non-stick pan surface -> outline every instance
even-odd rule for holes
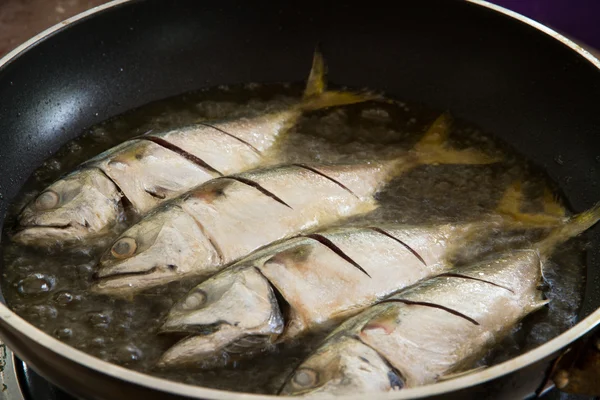
[[[150,0],[117,2],[44,35],[6,57],[0,67],[0,225],[8,204],[33,170],[62,145],[99,121],[152,101],[196,89],[223,84],[303,80],[315,43],[320,43],[329,65],[329,80],[335,83],[384,91],[395,98],[420,102],[471,121],[505,141],[542,167],[557,182],[575,211],[582,211],[600,199],[600,73],[595,60],[564,40],[487,6],[465,1],[438,0],[402,1],[392,11],[384,3],[305,1],[300,3],[257,1]],[[140,395],[141,384],[145,398],[161,398],[161,391],[204,397],[218,397],[226,394],[196,389],[134,374],[88,357],[44,335],[1,306],[0,336],[45,376],[79,395],[116,399]],[[600,230],[590,232],[589,268],[582,318],[588,315],[600,305]],[[511,394],[526,393],[540,383],[546,364],[536,364],[516,375],[509,375],[501,386]],[[476,376],[485,381],[511,371],[515,365],[510,364],[503,370]],[[484,385],[475,392],[461,392],[461,396],[488,391]],[[587,321],[586,330],[596,322]]]

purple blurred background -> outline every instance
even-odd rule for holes
[[[542,23],[568,36],[584,45],[600,50],[600,0],[489,0],[490,2],[515,11]]]

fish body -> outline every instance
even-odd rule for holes
[[[314,59],[304,98],[297,104],[285,109],[267,114],[229,120],[204,122],[164,132],[149,133],[127,141],[101,154],[81,165],[78,170],[52,184],[24,208],[19,217],[17,231],[13,237],[14,241],[27,245],[72,244],[81,240],[102,237],[113,231],[118,222],[123,219],[125,207],[131,220],[135,220],[162,204],[211,179],[240,172],[258,167],[269,157],[269,151],[280,137],[294,124],[303,112],[334,106],[373,100],[376,96],[325,90],[324,65],[321,55],[317,52]]]
[[[294,164],[253,171],[214,179],[174,200],[125,231],[102,258],[96,276],[99,281],[92,287],[95,292],[126,296],[150,287],[181,279],[191,275],[207,277],[233,262],[270,243],[330,224],[347,217],[372,211],[377,205],[373,195],[392,178],[418,165],[436,163],[486,164],[497,160],[474,150],[455,150],[444,147],[448,124],[447,116],[443,115],[433,124],[413,150],[392,160],[358,162],[350,164],[316,165]]]
[[[439,378],[462,368],[467,368],[503,337],[522,318],[545,304],[541,291],[536,288],[541,282],[540,258],[536,252],[531,250],[510,253],[497,259],[460,270],[460,275],[436,277],[370,308],[365,312],[341,325],[322,346],[301,365],[283,388],[282,394],[325,393],[340,395],[372,390],[370,369],[377,364],[383,366],[377,373],[383,383],[377,391],[387,391],[433,383]]]
[[[470,225],[445,224],[428,227],[382,226],[352,229],[341,229],[310,235],[303,238],[291,249],[278,253],[263,262],[257,263],[257,267],[265,277],[290,306],[285,333],[279,340],[288,340],[304,333],[326,329],[394,291],[411,285],[427,277],[440,273],[446,269],[445,256],[448,249],[469,231]]]
[[[562,222],[562,209],[557,213],[527,214],[518,212],[520,201],[518,185],[513,185],[505,193],[498,207],[502,211],[477,221],[462,223],[442,223],[425,226],[387,225],[336,228],[303,235],[262,249],[239,261],[228,269],[200,284],[171,309],[161,331],[195,335],[184,339],[165,352],[160,362],[164,366],[171,367],[194,363],[204,366],[211,366],[213,360],[223,360],[222,354],[235,350],[234,357],[248,355],[276,343],[288,342],[306,334],[327,330],[393,293],[451,269],[453,256],[468,243],[475,248],[477,243],[484,241],[494,228],[507,229],[511,227],[532,228],[555,226]],[[237,289],[246,296],[263,298],[262,307],[244,308],[244,302],[222,295],[222,288],[234,283],[245,289]],[[263,281],[263,285],[253,288],[245,286],[243,277],[250,274]],[[211,301],[195,303],[198,293],[204,293]],[[211,327],[211,333],[196,335],[207,327]],[[229,333],[226,338],[219,332],[225,328]],[[279,302],[266,300],[279,297]],[[258,336],[265,340],[249,340]],[[274,315],[279,323],[273,325]],[[228,310],[224,317],[223,310]]]
[[[389,165],[372,163],[371,164],[306,166],[294,165],[281,166],[212,180],[151,214],[124,232],[102,259],[97,274],[100,280],[93,289],[100,293],[123,294],[131,293],[192,275],[207,277],[232,262],[269,243],[354,215],[368,212],[376,208],[377,204],[372,195],[390,176]]]
[[[281,394],[290,395],[324,394],[339,395],[369,391],[389,391],[429,384],[468,369],[493,346],[499,343],[522,318],[546,304],[541,289],[543,264],[557,245],[595,224],[600,217],[600,210],[597,205],[591,210],[573,218],[567,223],[559,227],[530,249],[505,252],[488,259],[427,280],[411,288],[389,297],[345,322],[328,337],[320,347],[301,364],[285,383]],[[373,379],[381,383],[377,388],[373,388]]]
[[[249,355],[273,344],[288,341],[311,332],[317,332],[328,329],[401,288],[407,287],[428,277],[441,273],[450,267],[445,258],[451,248],[476,227],[471,224],[442,224],[429,227],[414,227],[398,225],[331,229],[290,239],[259,251],[200,284],[172,308],[161,330],[165,332],[187,333],[194,336],[182,340],[164,354],[160,363],[170,367],[193,363],[211,365],[212,359],[221,360],[221,354],[227,353],[231,356]],[[242,301],[242,297],[262,299],[259,306]],[[212,327],[210,332],[200,335],[208,326]],[[236,295],[230,295],[235,285]],[[196,301],[200,295],[204,301]],[[232,288],[224,292],[223,287]]]

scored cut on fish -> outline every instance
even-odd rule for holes
[[[256,354],[278,343],[288,342],[308,333],[321,332],[331,328],[365,308],[399,290],[451,269],[453,256],[468,243],[474,245],[485,240],[496,227],[500,230],[546,228],[556,226],[564,221],[564,209],[551,197],[544,200],[545,213],[529,214],[520,212],[521,198],[521,186],[518,182],[507,189],[497,208],[498,212],[472,222],[456,223],[442,223],[419,226],[403,225],[385,225],[337,228],[303,235],[258,251],[195,287],[170,310],[161,331],[192,335],[177,343],[164,353],[158,364],[164,367],[178,367],[189,364],[207,367]]]
[[[413,150],[391,160],[359,162],[349,164],[317,165],[291,164],[214,179],[154,211],[122,234],[102,258],[96,276],[98,281],[93,287],[94,292],[123,296],[129,296],[145,289],[191,276],[208,277],[233,262],[270,243],[356,215],[371,211],[377,207],[374,196],[389,180],[418,165],[436,163],[487,164],[498,160],[473,149],[455,150],[445,147],[450,118],[443,114],[433,124]]]
[[[326,90],[324,61],[321,54],[316,50],[303,99],[299,103],[275,112],[228,120],[206,121],[164,132],[150,133],[129,140],[106,151],[81,165],[78,169],[52,184],[28,204],[19,215],[17,228],[12,239],[20,244],[45,246],[54,244],[71,245],[83,240],[109,236],[128,216],[130,221],[144,215],[156,207],[211,179],[259,167],[274,154],[268,151],[304,112],[330,107],[367,101],[377,98],[374,94]]]
[[[288,378],[281,391],[283,395],[304,395],[323,394],[336,395],[353,394],[370,391],[389,391],[429,384],[467,370],[493,346],[499,343],[522,318],[546,304],[541,288],[543,265],[558,245],[590,228],[600,219],[600,203],[591,209],[570,219],[552,231],[547,237],[528,249],[504,252],[474,264],[425,281],[407,290],[391,296],[343,323]]]

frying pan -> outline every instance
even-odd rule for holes
[[[557,182],[575,211],[582,211],[600,199],[600,111],[600,62],[576,45],[547,28],[508,11],[480,1],[425,0],[397,2],[393,11],[381,3],[348,3],[307,0],[301,3],[265,1],[118,0],[63,22],[22,45],[0,61],[0,225],[8,205],[29,175],[54,151],[96,123],[149,102],[204,87],[234,83],[297,81],[303,80],[315,43],[320,42],[329,65],[329,79],[335,83],[384,91],[392,96],[450,110],[455,116],[469,120],[504,140],[545,170]],[[0,338],[42,376],[77,396],[92,399],[200,399],[253,399],[259,396],[205,389],[155,378],[118,367],[85,354],[46,335],[0,304]],[[369,398],[394,399],[432,396],[436,398],[524,398],[541,387],[554,359],[573,342],[592,330],[600,321],[600,229],[589,231],[587,282],[579,323],[569,331],[528,353],[488,369],[434,385],[374,396]]]

